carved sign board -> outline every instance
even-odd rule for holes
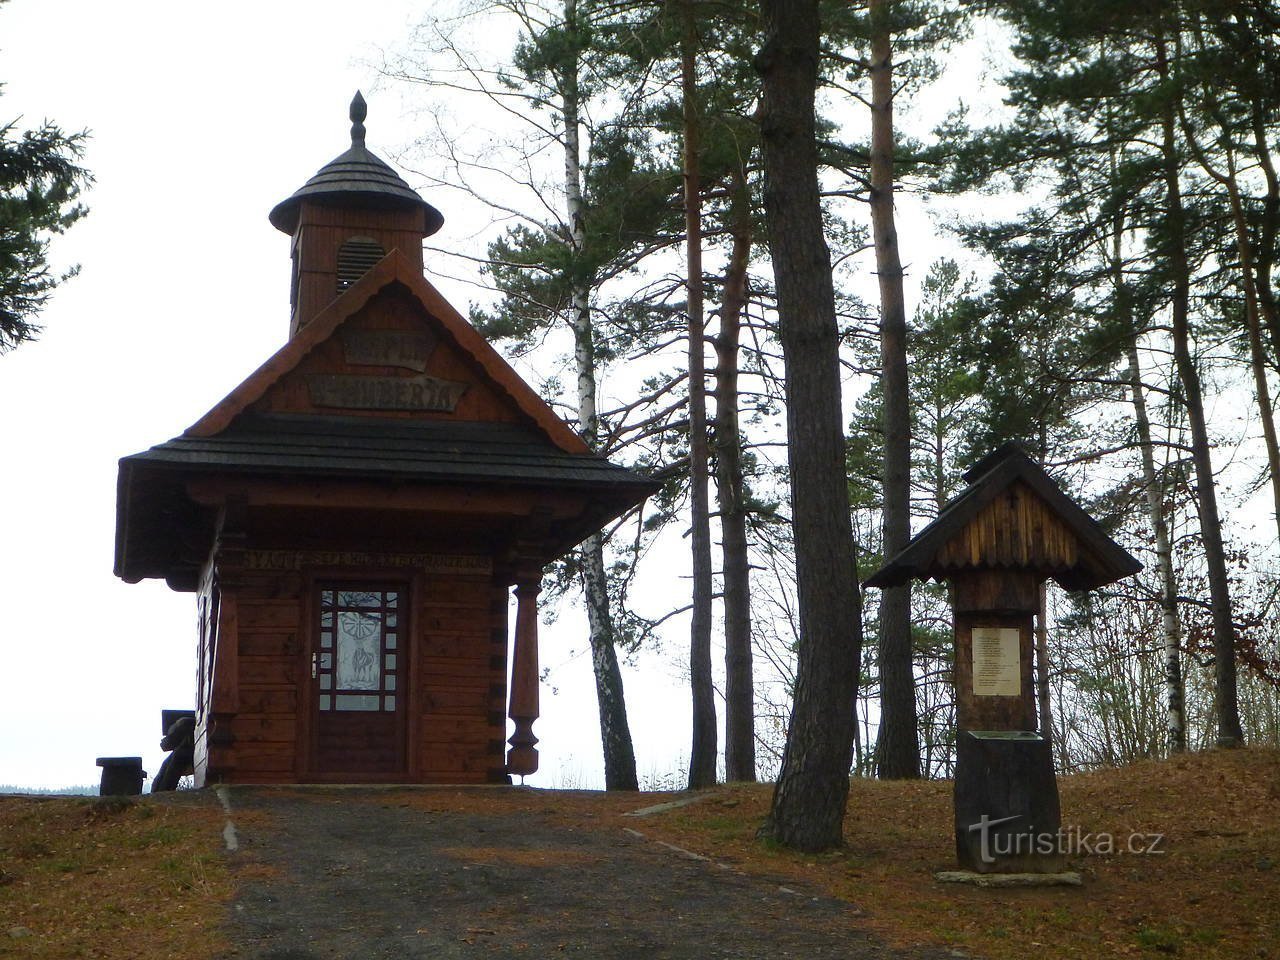
[[[311,402],[317,406],[353,409],[396,410],[453,412],[469,384],[424,375],[413,377],[387,377],[340,374],[316,374],[307,379]]]
[[[243,551],[243,561],[246,569],[261,571],[282,571],[297,570],[305,566],[410,568],[431,574],[491,575],[493,567],[492,558],[486,556],[372,552],[355,551],[271,550],[252,549]]]
[[[425,371],[427,363],[438,342],[436,337],[429,333],[385,330],[369,331],[348,330],[343,332],[342,340],[345,359],[348,363],[362,365],[403,367],[421,373]]]
[[[972,674],[973,692],[975,696],[1003,696],[1016,697],[1021,695],[1020,632],[1017,628],[973,627],[972,632]]]

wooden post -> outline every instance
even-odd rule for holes
[[[954,575],[952,598],[955,632],[955,681],[958,730],[1037,730],[1036,705],[1033,687],[1033,617],[1038,601],[1038,578],[1034,573],[1012,570],[976,570]],[[1000,638],[1010,638],[1008,654],[1016,659],[1016,675],[1001,683],[995,674],[1001,665],[997,656],[1005,647]],[[975,658],[974,637],[980,642]],[[975,667],[985,675],[975,677]]]
[[[867,586],[887,589],[917,578],[946,580],[950,585],[955,628],[956,757],[954,799],[956,851],[961,866],[976,872],[1055,872],[1062,867],[1061,814],[1049,737],[1038,732],[1033,663],[1034,618],[1041,605],[1043,582],[1051,577],[1068,590],[1093,589],[1138,572],[1142,565],[1118,545],[1019,448],[1011,443],[987,455],[963,475],[970,485],[903,549],[865,582]],[[1040,720],[1048,731],[1047,709]]]
[[[537,597],[540,592],[540,575],[520,579],[515,591],[518,602],[512,668],[509,716],[514,722],[515,730],[509,740],[511,747],[507,756],[507,773],[524,776],[535,773],[538,768],[537,738],[532,731],[532,725],[539,716],[539,682],[537,616]]]
[[[957,755],[954,788],[956,855],[962,867],[978,872],[1057,872],[1063,863],[1057,848],[1047,849],[1045,837],[1056,840],[1060,826],[1060,805],[1048,740],[1037,735],[1036,701],[1033,680],[1033,629],[1042,578],[1035,570],[985,569],[961,571],[952,576],[952,599],[955,628],[955,685],[957,712]]]

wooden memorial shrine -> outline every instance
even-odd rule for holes
[[[957,856],[963,868],[977,872],[1050,872],[1059,868],[1060,809],[1050,743],[1039,735],[1033,682],[1033,627],[1041,583],[1051,578],[1070,591],[1094,589],[1140,571],[1141,564],[1117,544],[1032,461],[1014,444],[1007,444],[981,460],[963,475],[968,484],[901,552],[865,581],[868,587],[892,587],[916,578],[948,582],[954,617],[954,685],[956,702],[957,756],[955,779],[955,823]]]
[[[653,492],[655,484],[594,454],[423,276],[422,240],[440,228],[444,218],[364,145],[365,103],[358,93],[351,106],[351,146],[270,213],[271,223],[292,238],[292,312],[289,341],[183,435],[119,462],[115,573],[130,583],[153,577],[198,596],[195,771],[196,782],[502,782],[537,770],[538,662],[536,601],[543,567]],[[514,585],[518,600],[508,697],[508,590]],[[506,749],[507,716],[516,728]]]

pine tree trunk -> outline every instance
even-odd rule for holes
[[[910,540],[910,400],[907,369],[907,329],[903,279],[894,214],[894,186],[893,75],[889,0],[870,0],[871,48],[871,135],[870,202],[881,306],[881,341],[883,407],[883,554],[889,559],[905,548]],[[881,725],[876,747],[878,771],[881,778],[914,778],[919,776],[919,751],[911,627],[911,586],[882,589],[879,616],[879,661],[881,700]]]
[[[1272,353],[1272,365],[1280,370],[1280,308],[1277,304],[1272,282],[1272,272],[1276,256],[1276,242],[1280,227],[1280,177],[1277,173],[1271,151],[1266,108],[1258,97],[1251,102],[1251,128],[1254,138],[1254,154],[1264,175],[1265,189],[1255,268],[1255,283],[1264,322],[1269,335]]]
[[[607,790],[638,790],[638,782],[634,752],[626,711],[621,671],[617,659],[600,535],[596,534],[582,545],[582,572],[597,694]],[[593,327],[591,321],[589,287],[580,283],[572,290],[571,321],[575,346],[579,433],[592,450],[598,447],[597,392]],[[585,242],[584,205],[580,159],[579,89],[576,63],[562,80],[566,201],[571,241],[576,251],[581,251]],[[566,0],[564,7],[566,29],[576,29],[576,0]]]
[[[761,832],[788,846],[812,852],[840,845],[848,795],[861,641],[859,594],[849,513],[840,394],[839,343],[830,260],[820,206],[814,100],[818,74],[820,30],[818,0],[763,0],[764,43],[755,63],[763,79],[761,126],[765,177],[764,202],[776,287],[784,363],[799,622],[796,688],[786,744],[769,815]]]
[[[692,739],[688,783],[689,790],[708,787],[716,784],[717,728],[711,649],[713,575],[710,536],[704,340],[700,179],[698,165],[699,135],[695,54],[696,38],[693,0],[684,0],[681,54],[682,91],[684,114],[684,195],[686,230],[689,394],[689,434],[691,541],[693,577],[690,652],[690,668],[692,695]]]
[[[741,318],[745,308],[749,259],[752,246],[751,198],[743,169],[734,171],[731,199],[730,226],[734,236],[719,312],[719,330],[715,345],[717,357],[716,375],[715,470],[722,543],[723,593],[726,670],[725,686],[726,716],[726,776],[729,781],[755,781],[754,691],[751,637],[750,578],[739,422],[738,371]]]
[[[1177,603],[1177,591],[1168,528],[1164,511],[1164,486],[1155,468],[1153,441],[1146,404],[1137,346],[1135,338],[1128,343],[1127,350],[1133,407],[1143,467],[1144,486],[1149,517],[1152,525],[1160,587],[1160,602],[1162,614],[1164,669],[1167,728],[1167,742],[1170,753],[1184,752],[1186,748],[1186,731],[1184,707],[1184,686],[1181,664],[1181,626]]]
[[[1218,744],[1223,747],[1240,745],[1243,739],[1238,712],[1235,629],[1206,419],[1200,377],[1191,353],[1189,321],[1190,271],[1186,248],[1186,224],[1180,184],[1174,105],[1170,102],[1165,104],[1162,119],[1162,158],[1167,200],[1168,262],[1172,276],[1171,317],[1174,358],[1191,432],[1197,499],[1213,617]],[[1163,37],[1156,39],[1156,61],[1162,80],[1167,83],[1171,72]]]
[[[1170,754],[1185,752],[1186,746],[1185,690],[1181,658],[1182,635],[1176,579],[1165,509],[1166,485],[1155,466],[1155,450],[1145,396],[1146,387],[1142,377],[1138,346],[1139,334],[1124,273],[1123,242],[1125,231],[1125,212],[1117,212],[1112,227],[1109,271],[1111,278],[1113,301],[1122,314],[1130,332],[1126,346],[1131,399],[1142,464],[1144,490],[1155,549],[1162,618],[1163,675],[1165,687],[1166,743]],[[1109,159],[1113,182],[1117,182],[1117,150],[1110,150]]]
[[[1188,146],[1203,170],[1226,189],[1232,218],[1232,223],[1240,265],[1241,284],[1245,295],[1245,322],[1250,354],[1250,363],[1263,432],[1273,499],[1273,518],[1280,534],[1280,443],[1277,439],[1274,413],[1267,376],[1267,360],[1263,337],[1262,304],[1255,271],[1254,246],[1237,176],[1235,152],[1230,140],[1230,126],[1215,103],[1205,103],[1205,109],[1220,126],[1225,144],[1225,170],[1217,168],[1198,143],[1194,130],[1183,120]]]
[[[1263,340],[1260,302],[1254,269],[1251,239],[1233,161],[1229,153],[1229,166],[1226,183],[1230,199],[1238,253],[1240,258],[1241,278],[1245,294],[1245,315],[1250,355],[1250,363],[1255,385],[1255,394],[1262,426],[1273,500],[1273,517],[1280,535],[1280,442],[1277,437],[1274,408],[1272,403],[1267,375],[1267,360]]]

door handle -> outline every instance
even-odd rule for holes
[[[313,652],[311,656],[311,675],[312,679],[316,679],[318,675],[318,653]]]

